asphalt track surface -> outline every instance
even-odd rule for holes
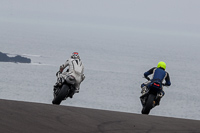
[[[36,103],[5,100],[0,100],[0,133],[200,133],[200,121],[196,120],[180,119],[176,118],[162,117],[129,113],[91,109],[75,107],[64,106],[47,104]]]

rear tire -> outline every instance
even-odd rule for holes
[[[147,116],[150,112],[150,111],[153,107],[154,103],[153,102],[155,98],[155,95],[151,94],[148,96],[148,98],[146,104],[143,108],[142,110],[142,114],[147,114]]]
[[[69,91],[69,89],[68,85],[64,84],[61,89],[58,95],[53,99],[52,104],[61,105],[59,104],[63,101],[61,100],[65,100],[63,99],[68,95]]]

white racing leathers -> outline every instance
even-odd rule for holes
[[[83,80],[85,79],[84,72],[84,67],[82,61],[79,59],[73,59],[71,58],[65,62],[66,63],[62,65],[61,64],[60,69],[65,69],[67,66],[68,68],[67,72],[62,73],[62,76],[72,75],[76,80],[75,86],[76,90],[79,90],[80,89],[80,85]]]

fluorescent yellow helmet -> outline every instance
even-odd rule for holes
[[[157,68],[163,68],[165,71],[166,67],[166,63],[162,61],[160,61],[157,66]]]

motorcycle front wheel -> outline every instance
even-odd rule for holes
[[[153,102],[156,96],[152,94],[151,93],[148,97],[146,104],[143,108],[142,110],[142,114],[149,114],[151,109],[153,108],[154,104]]]
[[[63,99],[68,95],[69,91],[69,86],[65,84],[64,84],[61,89],[58,95],[53,99],[52,104],[61,105],[59,104],[63,101],[61,100],[65,100]]]

